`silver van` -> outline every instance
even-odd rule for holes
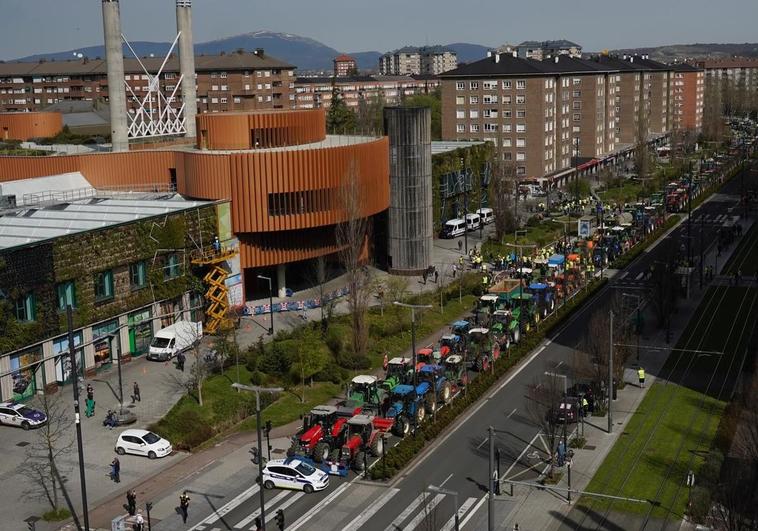
[[[443,238],[448,239],[455,238],[464,234],[466,230],[466,222],[462,219],[456,218],[447,221],[443,226],[440,236]]]
[[[468,230],[473,231],[480,228],[481,222],[481,218],[479,214],[468,213],[470,214],[466,214],[466,225]]]
[[[481,222],[485,225],[493,222],[495,218],[494,216],[494,212],[492,208],[480,208],[475,212],[480,216]]]

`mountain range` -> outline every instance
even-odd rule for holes
[[[745,57],[758,57],[758,43],[697,43],[693,44],[678,44],[653,47],[633,48],[613,50],[610,52],[616,54],[644,54],[649,55],[651,59],[662,62],[671,62],[675,60],[682,60],[701,57],[724,58],[736,56]]]
[[[267,54],[297,66],[300,71],[327,70],[332,69],[332,60],[342,52],[313,39],[292,34],[267,31],[257,31],[194,44],[195,54],[214,55],[222,52],[229,53],[241,49],[252,51],[256,48],[263,48]],[[31,55],[16,60],[23,62],[36,62],[41,60],[56,61],[72,59],[81,54],[89,58],[104,57],[104,45],[97,45],[72,50]],[[456,43],[445,46],[457,52],[459,62],[468,62],[485,57],[488,47],[476,44],[464,43]],[[138,56],[165,55],[171,47],[169,42],[137,41],[130,43]],[[349,52],[356,60],[359,70],[375,70],[378,66],[378,61],[382,53],[377,51]],[[124,55],[129,58],[132,54],[124,44]]]

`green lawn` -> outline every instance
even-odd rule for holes
[[[535,245],[541,247],[553,242],[563,237],[565,224],[557,220],[569,221],[565,216],[560,218],[555,218],[556,221],[546,220],[526,226],[526,235],[520,232],[517,242],[513,233],[504,236],[502,242],[491,240],[486,241],[483,245],[483,254],[503,255],[518,251],[513,246],[509,245],[514,243]],[[572,218],[572,224],[576,224],[576,218]],[[525,254],[529,253],[530,249],[524,249]]]
[[[621,186],[611,187],[606,190],[598,192],[597,194],[603,202],[629,203],[636,202],[638,198],[643,195],[644,187],[641,183],[627,181]]]
[[[677,344],[677,349],[668,358],[658,377],[669,379],[668,383],[662,380],[652,386],[588,486],[586,491],[657,501],[651,516],[664,517],[670,510],[676,518],[681,518],[686,508],[688,490],[682,486],[689,469],[697,475],[707,453],[713,446],[719,421],[726,405],[725,399],[733,383],[727,384],[727,374],[733,375],[739,366],[749,338],[751,327],[758,317],[757,292],[740,288],[710,288]],[[649,504],[603,500],[599,498],[583,497],[579,503],[601,513],[612,504],[612,510],[644,514],[651,508]],[[715,351],[723,355],[705,355]],[[697,356],[692,350],[702,352]]]
[[[296,420],[316,406],[326,403],[341,392],[340,386],[327,382],[318,382],[309,387],[306,383],[305,392],[305,402],[301,402],[302,387],[298,386],[281,394],[280,398],[262,411],[262,418],[263,422],[270,420],[274,426],[284,425]],[[240,431],[256,430],[256,421],[255,416],[250,416],[236,427]]]

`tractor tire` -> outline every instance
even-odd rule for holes
[[[431,415],[435,415],[437,408],[437,398],[434,393],[430,393],[427,397],[425,403],[426,412]]]
[[[419,403],[419,407],[417,407],[416,413],[415,418],[416,416],[416,425],[420,425],[423,423],[425,416],[425,409],[423,405]]]
[[[330,452],[329,456],[329,460],[334,463],[335,463],[339,462],[340,456],[340,450],[339,448],[335,448]]]
[[[440,395],[444,404],[449,404],[452,399],[452,397],[451,386],[449,382],[445,382],[443,385]]]
[[[313,460],[317,463],[321,463],[327,460],[329,456],[330,452],[330,447],[328,443],[324,442],[319,442],[315,447],[313,453]]]
[[[550,299],[549,305],[550,311],[550,312],[554,311],[555,307],[555,299]]]
[[[291,457],[295,455],[300,451],[300,447],[298,443],[297,442],[293,442],[286,452],[287,457]]]
[[[399,437],[403,438],[409,434],[410,430],[410,424],[405,417],[398,417],[396,421],[392,428],[395,435]]]
[[[382,455],[384,451],[384,442],[381,434],[377,434],[374,440],[371,445],[371,450],[370,448],[371,453],[374,457],[378,457]]]
[[[363,472],[365,468],[364,458],[365,458],[365,451],[359,451],[355,456],[352,464],[353,468],[356,472]]]

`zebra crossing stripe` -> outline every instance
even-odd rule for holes
[[[295,531],[303,526],[315,516],[319,512],[325,508],[330,503],[347,489],[350,485],[350,483],[346,482],[339,487],[325,498],[319,503],[289,527],[288,526],[288,531]]]
[[[463,516],[476,501],[476,497],[470,497],[461,505],[457,512],[460,521]],[[455,523],[455,513],[441,529],[441,531],[452,531],[454,527]]]
[[[423,507],[421,511],[416,516],[406,527],[406,529],[411,530],[415,530],[417,526],[419,526],[424,519],[431,516],[434,510],[439,503],[445,498],[445,494],[437,494],[427,505]]]
[[[245,527],[257,517],[261,514],[260,508],[259,508],[239,522],[233,527],[236,529],[240,529]],[[266,509],[271,509],[275,505],[284,498],[290,494],[290,491],[283,491],[273,498],[265,502]]]
[[[428,495],[427,493],[423,492],[408,505],[404,511],[396,518],[392,522],[386,529],[385,531],[395,531],[400,528],[400,524],[411,515],[422,502]]]
[[[487,495],[484,495],[476,504],[466,517],[460,523],[460,528],[463,528],[468,522],[476,513],[481,507],[487,499]]]
[[[201,531],[205,529],[205,527],[218,521],[219,519],[233,510],[259,491],[259,485],[257,483],[243,492],[200,522],[187,531]]]
[[[367,522],[372,517],[401,490],[396,488],[392,488],[387,490],[377,501],[371,504],[371,506],[346,525],[344,527],[344,531],[353,531],[357,530]]]

